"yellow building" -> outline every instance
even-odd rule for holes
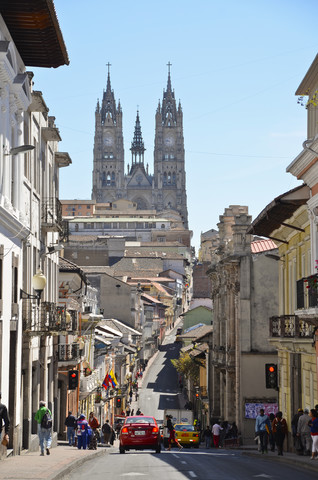
[[[309,315],[309,309],[317,309],[318,287],[315,283],[315,276],[311,276],[312,255],[311,228],[307,203],[310,197],[310,190],[308,186],[302,185],[274,199],[260,214],[253,222],[250,231],[255,234],[264,236],[273,239],[278,247],[279,254],[276,258],[279,274],[279,310],[276,315],[269,319],[270,331],[270,343],[278,350],[278,373],[279,407],[288,422],[289,426],[293,416],[300,407],[312,408],[318,403],[317,388],[317,374],[315,346],[313,340],[316,322],[313,315]]]

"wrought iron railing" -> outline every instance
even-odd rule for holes
[[[62,211],[62,207],[61,203],[58,198],[54,197],[50,197],[42,200],[41,215],[41,219],[42,227],[54,231],[62,231],[63,227]]]
[[[280,316],[274,316],[270,318],[270,337],[296,338],[312,338],[314,330],[314,326],[308,322],[295,315],[284,315]]]
[[[59,344],[58,347],[58,361],[68,361],[77,360],[80,356],[81,350],[80,352],[80,347],[79,343],[73,343],[71,344]]]
[[[24,331],[34,335],[41,334],[49,334],[53,332],[61,333],[66,332],[64,333],[76,332],[78,329],[77,312],[73,310],[67,311],[65,307],[60,306],[56,306],[56,304],[51,302],[41,302],[39,306],[28,299],[24,299],[22,305],[22,313],[23,329]]]

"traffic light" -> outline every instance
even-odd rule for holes
[[[79,378],[79,374],[78,370],[72,370],[68,371],[68,380],[69,390],[73,390],[77,389],[78,385]]]
[[[121,397],[116,397],[116,406],[117,408],[121,408]]]
[[[278,387],[278,376],[277,365],[275,364],[270,363],[265,365],[266,388],[277,389]]]

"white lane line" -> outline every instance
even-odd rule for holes
[[[197,476],[193,471],[189,471],[189,475],[193,478],[197,478]]]
[[[187,462],[185,461],[181,461],[182,464],[187,464]]]

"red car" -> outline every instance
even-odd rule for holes
[[[159,427],[154,417],[146,416],[140,415],[142,416],[132,416],[126,417],[125,421],[121,429],[119,439],[120,443],[119,450],[122,455],[127,450],[133,449],[137,450],[150,449],[155,450],[156,453],[160,453],[161,449],[161,439]]]

